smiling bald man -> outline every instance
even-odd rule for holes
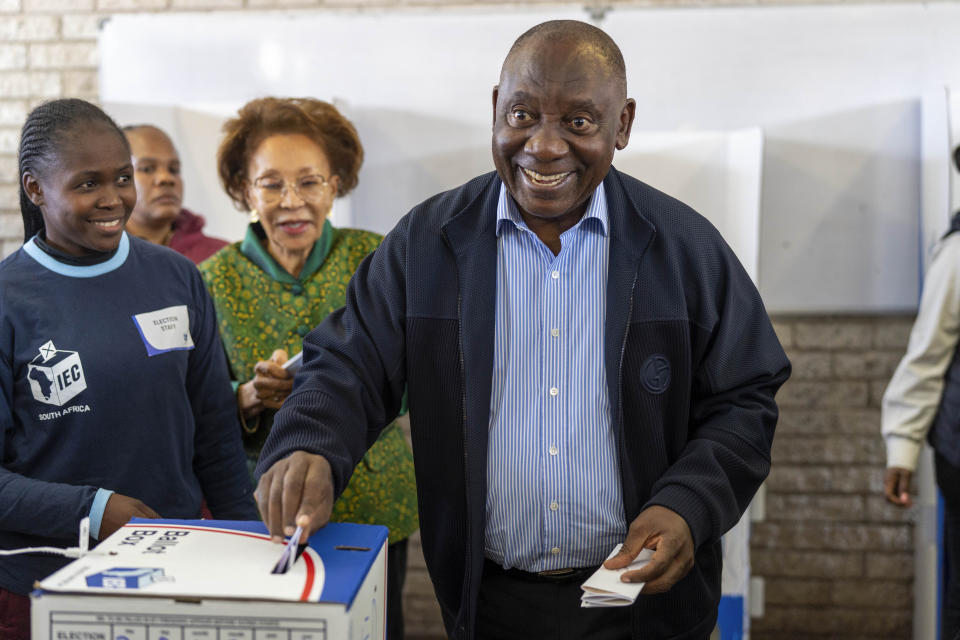
[[[636,102],[627,98],[624,59],[607,34],[583,22],[557,21],[540,24],[521,36],[508,54],[493,94],[493,158],[497,170],[415,206],[356,272],[346,304],[304,339],[304,375],[278,414],[258,466],[260,511],[277,540],[299,523],[311,531],[323,525],[363,452],[397,413],[406,387],[413,435],[423,550],[451,638],[708,638],[716,623],[721,573],[720,536],[737,522],[768,471],[777,411],[774,395],[791,370],[754,285],[713,226],[685,205],[612,167],[614,152],[628,145]],[[621,542],[622,552],[606,562],[607,568],[623,568],[644,548],[655,549],[649,564],[623,578],[647,583],[633,607],[580,608],[580,585]]]

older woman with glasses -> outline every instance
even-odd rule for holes
[[[382,238],[371,232],[333,227],[327,217],[335,198],[354,189],[364,152],[354,127],[331,105],[320,100],[263,98],[248,103],[224,127],[225,135],[218,151],[218,170],[225,190],[239,208],[250,211],[250,223],[244,240],[225,248],[199,266],[214,300],[220,331],[234,381],[248,459],[254,464],[272,424],[273,415],[291,392],[293,375],[283,364],[302,349],[302,337],[345,301],[347,283],[362,259],[376,248]],[[403,634],[401,595],[405,572],[407,539],[418,527],[412,454],[400,428],[395,424],[388,427],[368,451],[334,508],[332,520],[385,525],[390,528],[388,556],[388,638],[400,638]]]

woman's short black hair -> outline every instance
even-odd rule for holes
[[[97,106],[83,100],[70,98],[50,101],[38,106],[30,112],[22,128],[18,152],[20,205],[24,228],[24,242],[45,228],[40,208],[31,202],[24,189],[23,178],[26,172],[38,177],[55,159],[62,145],[70,141],[72,133],[80,126],[99,123],[115,131],[129,150],[129,146],[122,131],[112,119]]]

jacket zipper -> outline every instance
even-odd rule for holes
[[[636,268],[631,286],[630,295],[628,303],[628,314],[623,337],[618,368],[618,444],[620,452],[621,464],[625,464],[626,457],[625,442],[625,429],[623,417],[623,365],[630,324],[632,317],[632,313],[637,277]],[[623,504],[625,520],[628,516],[626,509],[626,503]],[[623,473],[621,465],[621,478]]]
[[[462,327],[462,295],[458,287],[457,306],[458,322],[459,361],[461,378],[461,403],[462,407],[461,424],[463,443],[463,463],[465,486],[465,504],[467,512],[467,523],[466,538],[468,554],[465,569],[465,584],[469,585],[472,581],[472,530],[470,512],[470,500],[469,477],[467,462],[468,457],[466,397],[466,384]],[[468,626],[472,613],[472,605],[468,597],[465,612],[466,623]],[[466,629],[466,636],[468,640],[473,636],[473,627]]]
[[[458,356],[461,378],[461,424],[463,447],[463,468],[465,487],[464,503],[467,511],[467,523],[466,538],[467,556],[465,566],[465,584],[470,584],[472,577],[472,564],[470,560],[471,555],[472,529],[470,525],[470,512],[469,477],[467,467],[468,453],[467,430],[466,393],[466,382],[464,357],[462,303],[462,291],[458,279],[457,294],[457,331],[459,351]],[[456,255],[445,229],[442,233],[449,250]],[[469,622],[472,606],[468,600],[466,607],[466,621]],[[466,638],[471,638],[473,629],[466,629]]]

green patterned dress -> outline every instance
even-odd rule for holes
[[[256,362],[268,359],[275,349],[283,348],[291,357],[302,350],[302,338],[330,313],[344,304],[347,284],[362,259],[377,247],[382,237],[367,231],[335,228],[327,221],[299,277],[295,278],[280,267],[261,244],[263,232],[259,224],[249,225],[245,240],[225,248],[198,266],[215,303],[220,333],[234,380],[239,384],[253,378]],[[391,544],[409,537],[418,526],[413,458],[401,428],[394,423],[387,427],[356,468],[347,487],[335,505],[331,520],[389,526]],[[243,436],[248,457],[255,461],[270,430],[275,412],[266,409],[258,418],[247,422]]]

